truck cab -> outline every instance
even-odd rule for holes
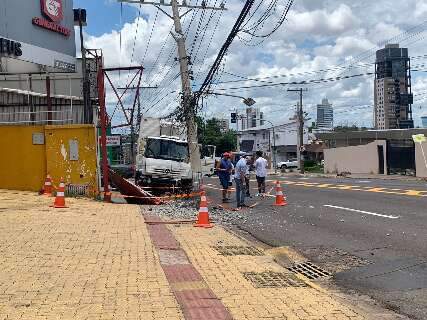
[[[189,150],[188,142],[179,138],[179,137],[163,135],[159,137],[151,136],[144,138],[140,141],[140,146],[138,155],[136,160],[136,182],[139,186],[162,190],[162,188],[177,187],[187,190],[192,188],[193,176],[189,159]]]

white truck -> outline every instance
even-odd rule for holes
[[[139,139],[138,140],[138,152],[136,160],[136,183],[143,187],[153,188],[153,191],[163,190],[161,188],[178,187],[187,190],[191,190],[193,182],[193,175],[189,161],[189,148],[183,124],[167,122],[156,118],[144,118],[141,122]]]

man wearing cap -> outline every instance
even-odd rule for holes
[[[227,202],[229,200],[227,197],[227,191],[229,187],[230,176],[232,171],[232,165],[230,160],[230,154],[228,153],[224,153],[220,161],[217,166],[217,172],[220,182],[222,188],[222,192],[223,202]]]

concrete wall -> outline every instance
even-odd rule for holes
[[[417,177],[420,177],[427,178],[427,169],[425,159],[424,159],[420,143],[416,143],[415,155],[416,167],[416,173]],[[426,142],[422,144],[422,149],[423,147],[425,157],[427,158],[427,142]]]
[[[48,171],[52,177],[57,186],[61,177],[65,179],[66,183],[79,184],[88,184],[94,188],[96,184],[96,147],[95,128],[90,125],[70,125],[68,126],[0,126],[0,147],[2,151],[0,159],[0,189],[7,189],[37,191],[41,189]],[[78,151],[78,157],[75,161],[70,159],[70,140],[74,140]],[[33,134],[39,134],[43,139],[40,144],[33,144]]]
[[[336,173],[349,172],[355,174],[378,174],[379,172],[378,145],[382,145],[384,149],[384,170],[386,175],[387,170],[386,151],[386,141],[376,141],[366,145],[329,149],[325,149],[324,152],[325,168],[324,166],[325,173]]]

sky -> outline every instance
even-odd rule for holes
[[[212,91],[253,98],[267,119],[276,124],[287,122],[293,116],[298,96],[286,90],[297,86],[278,85],[271,87],[261,87],[265,84],[312,80],[369,73],[374,71],[375,50],[383,47],[385,43],[399,42],[401,46],[409,48],[413,69],[420,70],[412,72],[412,88],[415,96],[414,111],[415,124],[420,126],[420,116],[427,115],[427,74],[425,65],[427,57],[427,45],[425,41],[427,29],[427,0],[390,1],[386,0],[295,0],[285,22],[273,35],[261,41],[242,31],[232,44],[216,78]],[[107,66],[123,66],[143,64],[144,68],[143,86],[159,87],[155,89],[144,89],[141,97],[144,116],[163,116],[172,112],[179,103],[180,81],[175,42],[170,34],[173,20],[151,5],[121,4],[113,0],[74,0],[74,7],[86,7],[88,14],[88,25],[85,29],[86,46],[90,48],[102,48]],[[192,61],[193,88],[197,89],[202,82],[237,18],[244,4],[242,0],[225,0],[227,11],[196,10],[186,14],[183,19],[184,30],[188,30],[186,39],[187,49]],[[304,108],[311,121],[315,120],[316,105],[325,97],[335,106],[335,125],[373,126],[373,74],[343,80],[305,85],[308,90],[304,95]],[[229,117],[230,112],[235,109],[243,111],[245,107],[240,99],[220,96],[210,96],[205,99],[202,114],[207,117]],[[258,34],[266,34],[274,27],[285,7],[286,1],[278,1],[279,5],[266,23],[258,25]],[[264,1],[246,26],[253,26],[271,1]],[[116,84],[125,85],[133,75],[122,73],[113,77]],[[114,97],[110,89],[107,98],[110,114],[114,106]],[[209,5],[219,5],[222,0],[208,0]],[[200,0],[186,0],[190,4],[197,4]],[[131,96],[126,96],[127,104],[131,102]]]

